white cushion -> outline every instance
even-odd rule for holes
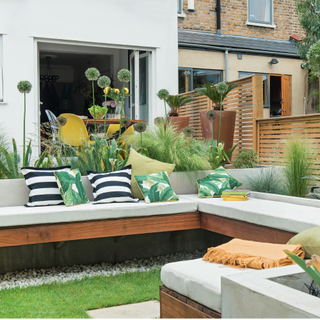
[[[198,211],[206,213],[247,222],[255,224],[296,233],[320,225],[320,219],[319,208],[303,205],[294,204],[276,201],[258,199],[249,197],[248,201],[225,201],[221,198],[200,198],[196,195],[193,194],[189,195],[180,195],[180,199],[184,198],[198,203]]]
[[[211,263],[203,261],[199,259],[169,263],[162,267],[161,272],[161,280],[166,287],[179,293],[205,306],[218,312],[221,312],[221,276],[247,272],[256,272],[260,270],[250,269],[252,268],[244,269],[239,269],[227,267],[222,264]]]
[[[197,203],[182,198],[181,200],[168,202],[146,204],[143,199],[136,203],[114,203],[94,205],[90,202],[90,203],[67,207],[63,205],[42,207],[26,207],[22,206],[4,207],[0,207],[0,223],[1,227],[16,226],[51,223],[69,222],[119,218],[132,217],[138,217],[158,215],[163,215],[198,211],[197,210]]]

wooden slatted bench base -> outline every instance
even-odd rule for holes
[[[66,241],[121,236],[142,234],[175,231],[196,229],[200,229],[200,216],[199,212],[194,212],[190,213],[183,213],[153,216],[113,219],[99,220],[80,222],[33,225],[28,226],[0,228],[0,247],[4,247],[33,244]]]
[[[243,221],[233,219],[205,213],[201,213],[201,228],[209,231],[214,232],[236,238],[239,238],[243,240],[249,240],[254,241],[274,243],[283,244],[287,243],[296,233],[276,229]]]
[[[160,288],[160,318],[221,318],[221,314],[202,305],[174,291],[169,289],[163,285]]]

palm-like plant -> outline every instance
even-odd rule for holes
[[[189,96],[171,95],[169,95],[169,96],[166,100],[167,103],[171,109],[170,113],[169,111],[169,116],[177,116],[178,114],[178,109],[182,106],[195,100],[195,99]]]
[[[198,88],[194,90],[200,95],[204,95],[211,99],[215,104],[214,110],[224,110],[223,107],[222,103],[229,92],[239,86],[233,83],[226,82],[227,88],[224,92],[218,92],[217,88],[218,87],[210,83],[206,83],[202,88]]]

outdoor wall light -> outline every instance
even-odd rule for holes
[[[272,65],[275,64],[279,63],[280,62],[276,59],[274,58],[268,63]]]

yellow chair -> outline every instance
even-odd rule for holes
[[[59,138],[60,142],[66,144],[77,147],[82,147],[85,143],[89,143],[90,139],[87,129],[82,119],[78,116],[74,114],[66,113],[62,113],[64,114],[59,115],[67,119],[67,123],[62,127],[59,127]]]

